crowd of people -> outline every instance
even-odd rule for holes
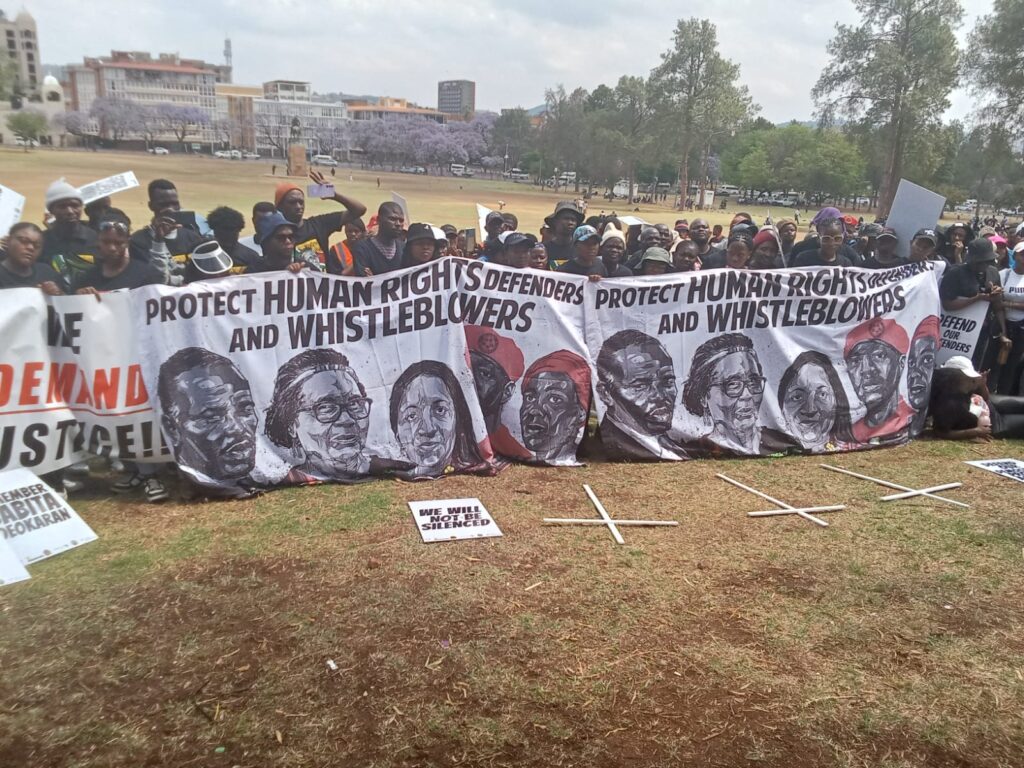
[[[941,259],[948,264],[939,290],[943,308],[952,312],[983,301],[988,309],[973,359],[960,358],[936,373],[931,399],[943,412],[934,418],[935,431],[950,438],[1024,435],[1024,391],[1024,224],[1013,226],[991,220],[920,229],[910,240],[907,257],[900,256],[899,235],[883,221],[868,222],[832,207],[821,208],[802,237],[797,219],[784,218],[758,225],[748,212],[735,213],[727,231],[703,218],[679,219],[672,224],[627,225],[614,213],[587,216],[584,201],[559,201],[536,235],[525,230],[511,211],[493,211],[487,214],[479,243],[474,230],[406,221],[401,205],[384,202],[368,220],[365,204],[337,192],[332,198],[342,210],[307,217],[305,190],[291,182],[278,183],[272,200],[256,202],[251,211],[252,236],[240,237],[247,220],[243,213],[223,205],[202,216],[184,206],[175,183],[164,178],[151,181],[146,189],[151,219],[135,229],[129,217],[107,197],[84,205],[80,191],[62,178],[50,185],[45,194],[46,220],[41,225],[26,220],[15,224],[0,243],[0,288],[37,287],[49,295],[94,294],[158,284],[177,286],[241,274],[308,270],[344,276],[374,276],[444,258],[475,259],[516,269],[552,270],[596,280],[720,269],[755,270],[825,266],[886,269],[912,262]],[[141,489],[149,502],[169,498],[155,464],[126,464],[124,476],[112,486],[119,493]],[[309,175],[317,185],[328,182],[316,170]],[[70,485],[63,475],[48,478],[51,483]],[[335,232],[344,236],[332,245]]]

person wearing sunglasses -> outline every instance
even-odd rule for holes
[[[6,254],[0,253],[0,289],[24,287],[37,287],[49,295],[61,295],[70,292],[70,288],[62,275],[57,272],[50,264],[39,259],[43,246],[44,233],[36,224],[29,222],[19,222],[12,226],[8,234]]]
[[[72,278],[71,288],[75,293],[96,295],[105,292],[165,283],[165,274],[148,263],[131,259],[129,255],[130,221],[119,211],[111,209],[97,225],[96,265]]]
[[[412,469],[413,465],[368,454],[366,446],[372,401],[346,356],[334,349],[314,349],[299,353],[279,368],[266,421],[266,434],[275,445],[290,451],[299,459],[289,472],[288,481],[296,483],[331,481],[352,481]]]
[[[844,222],[840,219],[832,219],[819,223],[818,228],[818,247],[802,251],[796,258],[794,266],[799,267],[821,266],[834,267],[850,267],[855,265],[847,252],[851,249],[845,247],[846,234]]]

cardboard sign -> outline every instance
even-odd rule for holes
[[[25,197],[11,189],[0,184],[0,237],[6,236],[11,226],[21,220],[21,216],[24,208]]]
[[[0,539],[0,587],[29,579],[30,575],[18,556],[5,540]]]
[[[486,230],[485,225],[487,216],[492,212],[492,210],[480,204],[476,204],[476,208],[478,221],[478,227],[477,232],[481,233],[481,237],[486,237]]]
[[[501,537],[502,533],[480,500],[475,498],[425,501],[410,501],[409,505],[424,543],[490,537]]]
[[[20,468],[0,474],[0,530],[5,541],[25,565],[95,540],[97,536],[69,505],[48,485],[27,469]]]
[[[134,172],[129,171],[89,183],[79,188],[84,206],[103,197],[109,196],[140,186]]]
[[[940,324],[941,336],[941,345],[936,355],[936,364],[941,365],[954,356],[972,357],[980,335],[982,326],[990,304],[986,302],[978,302],[963,309],[955,311],[942,311]]]
[[[400,206],[403,212],[406,226],[407,228],[411,220],[407,202],[404,197],[392,191],[392,201]]]
[[[901,178],[886,225],[896,230],[898,238],[897,253],[904,259],[909,259],[910,244],[916,232],[923,228],[934,228],[939,220],[945,205],[946,197]]]
[[[1006,458],[1008,459],[995,459],[972,461],[964,462],[967,464],[996,474],[1002,477],[1024,483],[1024,460]]]

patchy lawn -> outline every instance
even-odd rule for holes
[[[597,463],[580,470],[513,467],[496,478],[455,478],[422,484],[382,483],[284,490],[249,501],[150,507],[109,497],[99,476],[76,505],[101,540],[32,567],[33,581],[0,590],[0,766],[816,766],[1019,766],[1024,764],[1024,595],[1021,486],[958,463],[966,459],[1019,455],[1019,444],[957,445],[923,440],[905,448],[835,457],[827,462],[915,486],[963,480],[948,496],[972,503],[969,510],[925,500],[880,504],[883,488],[818,469],[816,458],[642,465]],[[479,495],[506,534],[502,539],[428,545],[420,543],[406,500]],[[613,516],[678,519],[679,529],[623,529],[627,546],[616,546],[605,528],[544,527],[543,515],[595,516],[580,486],[588,481]],[[718,470],[796,505],[848,504],[824,530],[794,517],[746,518],[766,503],[713,477]]]

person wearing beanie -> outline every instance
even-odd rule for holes
[[[777,231],[772,226],[766,226],[761,228],[753,238],[752,243],[752,251],[748,267],[749,269],[758,270],[778,269],[783,267],[781,244]]]
[[[942,277],[939,291],[943,309],[947,311],[958,311],[980,302],[987,302],[988,310],[972,358],[974,364],[982,370],[993,370],[1000,347],[1013,345],[1007,334],[1005,308],[1003,304],[1003,290],[1000,275],[996,267],[997,257],[993,244],[987,238],[976,238],[965,246],[966,263],[947,268]]]
[[[777,227],[784,262],[788,267],[790,264],[790,255],[795,245],[796,238],[798,231],[798,226],[795,220],[791,218],[785,217],[778,220]]]
[[[54,219],[43,235],[42,252],[38,261],[49,265],[69,283],[76,277],[91,268],[95,262],[96,232],[81,221],[83,206],[81,192],[62,177],[50,185],[45,194],[45,206]]]
[[[341,212],[335,212],[304,218],[306,199],[302,188],[291,182],[282,182],[276,187],[274,201],[277,210],[296,226],[296,249],[305,261],[311,261],[314,256],[321,264],[326,264],[326,255],[330,248],[330,236],[334,233],[342,230],[345,224],[359,218],[365,214],[367,209],[361,202],[345,196],[338,192],[326,199],[334,200],[346,209]],[[320,185],[332,185],[321,172],[314,170],[308,175],[314,183]]]
[[[613,223],[607,223],[601,238],[599,254],[609,277],[626,277],[634,275],[632,270],[622,264],[626,248],[625,236]]]

